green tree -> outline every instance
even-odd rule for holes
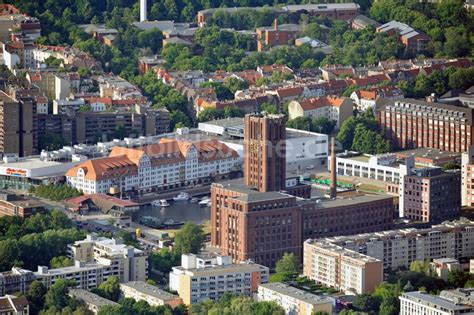
[[[262,111],[266,112],[270,114],[278,114],[278,109],[277,105],[276,105],[272,103],[264,102],[260,107],[260,111]]]
[[[72,284],[68,280],[58,279],[49,289],[45,296],[45,302],[48,307],[59,311],[67,306],[70,298],[68,295],[68,287]]]
[[[177,253],[186,254],[190,253],[197,254],[202,247],[205,239],[205,236],[201,226],[193,222],[186,222],[182,227],[176,234],[174,242],[174,249]]]
[[[65,256],[59,256],[51,259],[50,263],[50,267],[53,268],[59,268],[71,266],[73,265],[73,261],[69,258]]]
[[[380,305],[380,309],[379,314],[382,315],[398,315],[400,311],[400,303],[398,298],[396,297],[389,297],[391,298],[384,299]]]
[[[275,269],[276,273],[280,274],[285,273],[291,273],[296,274],[298,273],[300,269],[300,265],[299,261],[297,257],[294,253],[285,253],[282,258],[278,261],[276,263],[276,267]]]
[[[162,32],[157,28],[151,28],[153,29],[146,30],[138,33],[138,47],[145,48],[150,48],[153,53],[157,53],[161,49],[163,36]]]
[[[163,248],[157,252],[153,252],[150,256],[150,261],[153,267],[158,270],[165,274],[169,273],[172,269],[173,266],[179,265],[181,257],[179,252],[172,251],[167,248]]]
[[[245,110],[237,107],[235,106],[225,106],[224,109],[223,114],[224,118],[243,117],[245,116]]]
[[[45,296],[47,292],[47,290],[44,285],[40,282],[36,280],[31,283],[31,284],[26,295],[28,301],[30,305],[30,308],[31,314],[38,314],[41,309],[43,309],[45,302]]]
[[[114,276],[109,276],[106,281],[99,285],[98,290],[97,289],[98,294],[105,298],[116,302],[119,300],[120,294],[120,285],[118,277]]]
[[[420,261],[416,260],[417,261],[413,261],[410,265],[410,267],[409,269],[416,272],[426,274],[424,275],[429,275],[430,273],[430,263],[428,260],[424,261]]]
[[[469,277],[467,274],[460,270],[453,270],[448,273],[448,283],[455,287],[460,288],[464,287],[465,284],[469,278]]]
[[[356,295],[356,296],[352,303],[354,308],[358,311],[364,311],[370,313],[376,314],[378,313],[381,302],[379,298],[368,294],[359,294],[361,295]]]

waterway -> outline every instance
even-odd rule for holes
[[[204,223],[206,221],[210,220],[211,216],[211,212],[210,207],[203,207],[197,203],[192,203],[188,201],[178,201],[180,202],[169,201],[170,206],[166,207],[158,207],[150,205],[143,206],[138,212],[133,215],[134,222],[139,222],[139,219],[143,216],[150,216],[155,217],[163,221],[169,220],[173,220],[177,222],[182,222],[191,221],[200,224]]]

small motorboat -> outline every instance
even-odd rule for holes
[[[197,198],[191,198],[190,201],[191,203],[195,203],[199,201],[199,199]]]
[[[161,207],[168,207],[170,205],[167,201],[166,199],[161,199],[159,200],[155,200],[151,202],[153,203],[150,203],[154,206]]]
[[[200,206],[210,206],[211,202],[211,199],[209,198],[206,198],[202,199],[199,203]]]
[[[186,201],[190,199],[189,194],[185,192],[180,192],[177,196],[172,199],[175,201]]]

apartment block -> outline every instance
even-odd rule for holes
[[[403,185],[403,209],[400,209],[400,216],[406,218],[417,221],[425,222],[438,223],[448,220],[456,219],[459,216],[461,208],[461,173],[456,171],[443,172],[441,168],[424,168],[422,169],[416,169],[410,174],[404,176]]]
[[[74,244],[68,245],[69,256],[75,260],[85,263],[94,263],[112,267],[114,274],[119,278],[120,282],[137,281],[146,281],[148,276],[148,256],[141,250],[122,244],[120,240],[114,239],[110,239],[93,235],[87,235],[86,239],[81,241],[76,241]]]
[[[325,238],[324,242],[339,246],[383,261],[383,268],[388,269],[409,268],[411,262],[416,260],[421,261],[449,257],[456,259],[474,257],[474,221],[470,221],[465,219],[455,221],[447,222],[438,225],[434,225],[430,228],[421,229],[411,228],[378,232],[347,236],[340,236]]]
[[[28,300],[24,296],[20,297],[17,297],[13,295],[8,295],[4,296],[0,296],[0,315],[29,315],[30,313]]]
[[[445,151],[458,152],[465,152],[473,143],[473,124],[472,117],[473,109],[455,106],[439,103],[435,103],[412,99],[405,99],[401,100],[387,100],[381,103],[377,109],[378,115],[378,122],[387,139],[389,139],[396,148],[411,148],[426,147],[438,149]]]
[[[90,290],[97,287],[104,282],[111,276],[117,276],[120,280],[120,272],[118,266],[108,265],[104,265],[93,262],[83,262],[76,260],[73,266],[51,269],[45,266],[38,266],[38,270],[35,273],[36,280],[40,281],[47,288],[49,288],[56,283],[58,279],[70,280],[76,282],[74,288],[79,289]]]
[[[446,290],[441,292],[439,296],[433,295],[426,292],[405,292],[399,297],[400,301],[400,315],[449,315],[474,314],[474,288],[468,288],[466,289]]]
[[[98,295],[83,289],[69,289],[69,296],[70,296],[84,302],[88,309],[94,314],[98,314],[100,308],[108,305],[111,306],[116,306],[120,304],[104,298]]]
[[[325,296],[325,297],[316,295],[293,287],[285,283],[276,282],[274,283],[261,284],[258,288],[258,301],[273,301],[285,309],[285,314],[292,315],[310,315],[318,313],[331,314],[333,313],[333,307],[334,301],[332,298]]]
[[[318,241],[308,240],[304,243],[303,274],[309,278],[330,287],[343,291],[348,294],[356,294],[371,293],[383,280],[383,262],[380,260],[324,241]]]
[[[209,299],[216,300],[220,298],[226,292],[238,295],[243,295],[250,296],[257,291],[260,284],[268,282],[269,274],[269,268],[249,262],[236,264],[232,263],[232,258],[229,256],[199,256],[192,254],[182,255],[181,262],[181,266],[174,267],[170,275],[170,289],[178,292],[184,303],[188,305],[201,302]]]
[[[462,153],[461,158],[461,205],[464,206],[470,206],[470,207],[474,206],[474,146],[470,146],[466,152]]]
[[[28,291],[31,284],[36,278],[33,272],[28,270],[21,269],[14,266],[11,271],[4,272],[0,273],[0,297],[9,294],[14,294],[19,292],[24,294]]]
[[[36,107],[34,99],[27,97],[15,100],[0,90],[0,152],[15,154],[21,156],[28,156],[32,155],[36,152],[37,144],[37,128]]]
[[[142,281],[132,281],[130,282],[120,284],[120,288],[123,298],[131,298],[137,301],[145,301],[152,306],[168,305],[174,308],[184,303],[180,297],[165,291],[157,287]]]

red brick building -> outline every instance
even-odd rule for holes
[[[400,99],[396,100],[388,100],[377,108],[378,116],[378,122],[387,139],[389,139],[395,147],[408,149],[422,147],[426,147],[438,149],[445,151],[458,152],[465,152],[473,142],[473,125],[472,121],[473,109],[460,107],[438,103],[434,103],[411,99]]]
[[[257,37],[257,45],[258,51],[262,51],[270,49],[275,46],[286,45],[293,44],[295,40],[298,36],[300,32],[300,27],[296,24],[284,24],[279,26],[276,18],[274,22],[274,27],[261,27],[256,29]]]

